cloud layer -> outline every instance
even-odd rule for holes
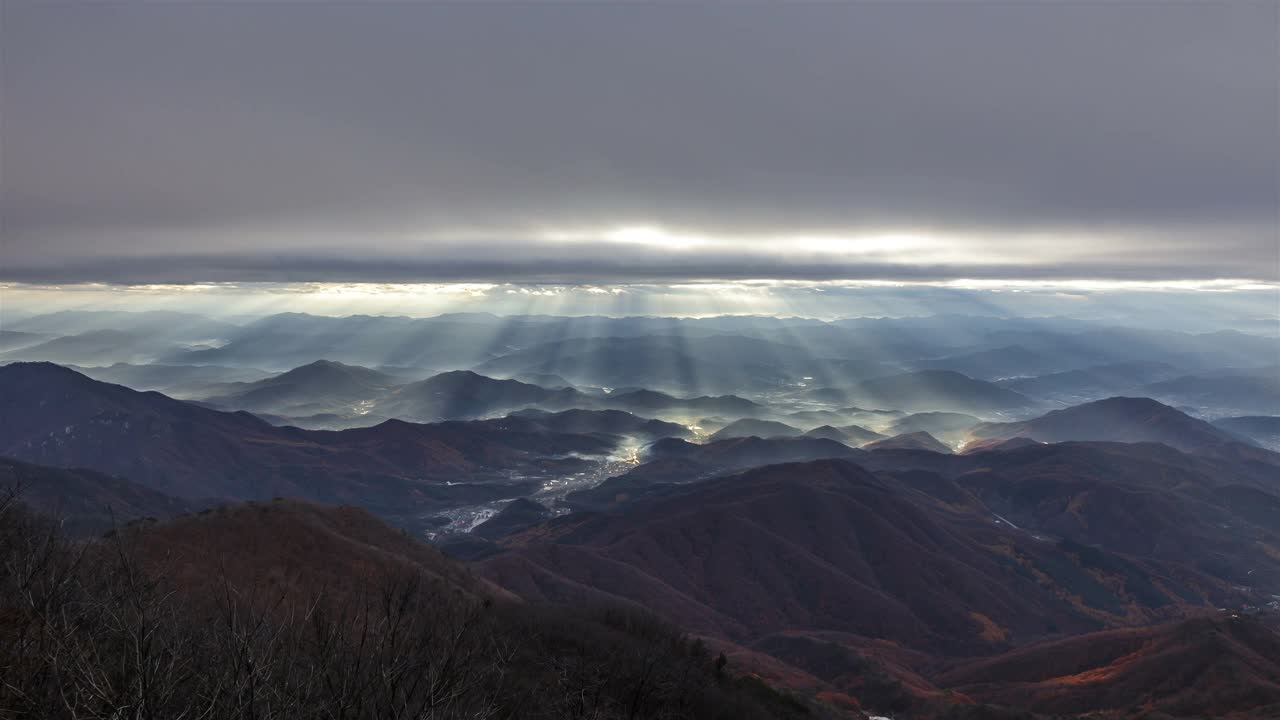
[[[1221,278],[1280,279],[1278,93],[1280,6],[1266,2],[1150,3],[697,5],[160,3],[63,4],[5,2],[0,13],[2,279],[45,282],[362,281],[484,280],[542,282],[770,278]]]

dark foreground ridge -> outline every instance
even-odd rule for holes
[[[518,603],[446,558],[359,510],[286,502],[240,505],[156,525],[141,523],[84,546],[70,541],[9,498],[0,503],[0,677],[0,707],[6,716],[60,719],[86,717],[183,717],[197,707],[205,718],[566,718],[786,718],[835,717],[724,668],[705,645],[637,608],[616,606],[564,609]]]

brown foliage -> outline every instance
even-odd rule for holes
[[[539,608],[496,601],[462,569],[360,512],[285,503],[265,520],[259,507],[243,507],[164,525],[141,524],[88,544],[64,539],[55,523],[28,513],[9,492],[0,504],[0,718],[115,718],[155,719],[389,718],[739,718],[803,716],[808,710],[760,686],[718,676],[704,647],[671,627],[635,610]],[[217,550],[253,542],[269,564],[285,555],[269,552],[271,538],[280,546],[301,539],[332,555],[303,557],[289,583],[262,582],[250,554],[234,566],[221,562]],[[333,570],[362,566],[369,571],[360,582],[333,584]],[[251,533],[240,524],[247,517],[260,520]],[[364,543],[364,555],[347,547]],[[314,576],[307,568],[328,567]]]

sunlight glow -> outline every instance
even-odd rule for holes
[[[805,236],[791,239],[788,242],[791,247],[817,253],[851,255],[895,253],[923,249],[939,245],[938,241],[921,235],[905,234],[888,234],[875,236],[853,237]]]
[[[602,242],[615,244],[640,245],[675,250],[684,250],[713,244],[712,240],[701,236],[671,232],[657,226],[625,226],[606,230],[584,231],[551,231],[543,233],[542,237],[553,242],[582,243]]]
[[[628,227],[609,232],[604,236],[608,241],[616,243],[648,245],[673,249],[684,249],[707,244],[707,240],[695,236],[674,234],[658,228],[650,227]]]

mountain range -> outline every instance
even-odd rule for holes
[[[603,455],[615,448],[616,438],[556,432],[538,428],[520,430],[489,423],[450,422],[427,426],[391,420],[375,427],[333,432],[276,427],[245,412],[222,412],[179,401],[153,392],[143,393],[97,381],[56,365],[36,363],[0,366],[0,392],[7,400],[0,408],[0,455],[51,466],[84,467],[126,477],[176,497],[258,499],[284,495],[330,502],[359,501],[397,514],[461,499],[511,497],[512,487],[484,480],[510,477],[514,471],[536,475],[580,467],[584,461],[567,455]]]
[[[977,438],[1002,438],[1024,437],[1043,442],[1059,442],[1079,440],[1110,440],[1122,442],[1161,442],[1179,449],[1192,450],[1234,442],[1250,442],[1239,436],[1151,399],[1115,397],[1051,412],[1038,418],[1020,422],[980,424],[970,431]]]
[[[683,702],[710,702],[723,717],[991,719],[1268,717],[1276,714],[1280,579],[1280,495],[1274,338],[1231,332],[1197,334],[1114,327],[1067,319],[948,316],[823,321],[780,318],[567,318],[460,313],[436,318],[282,315],[222,321],[171,313],[70,312],[7,322],[0,340],[0,492],[15,486],[24,505],[55,520],[29,519],[0,493],[0,552],[15,569],[34,547],[85,552],[85,573],[126,561],[180,603],[166,612],[211,639],[209,603],[230,595],[287,609],[262,624],[292,638],[291,611],[359,601],[365,609],[392,607],[367,595],[383,577],[417,582],[410,624],[478,607],[489,660],[507,664],[484,682],[510,689],[544,717],[609,715],[601,704],[652,693],[656,703],[621,715],[705,717]],[[425,658],[441,651],[435,640],[407,633],[393,643],[397,658]],[[382,662],[348,647],[331,658]]]

